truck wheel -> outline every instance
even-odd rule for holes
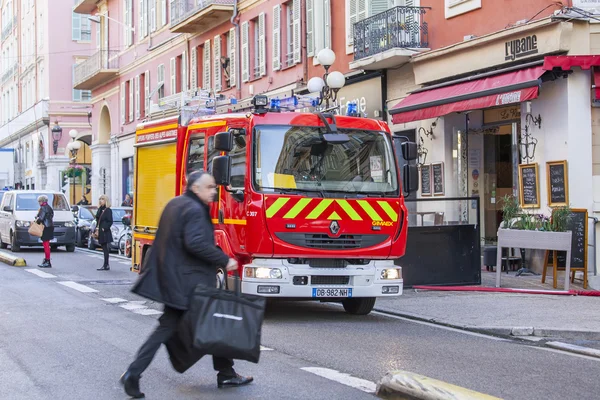
[[[69,244],[71,245],[66,245],[66,251],[69,252],[74,252],[75,250],[75,245],[73,244]]]
[[[343,300],[342,304],[346,312],[353,315],[365,315],[369,314],[372,310],[375,304],[376,298],[372,297],[365,298],[354,298]]]
[[[20,246],[17,241],[16,234],[16,233],[11,235],[11,252],[18,252],[21,250]]]

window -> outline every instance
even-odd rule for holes
[[[157,73],[157,83],[159,87],[158,92],[158,98],[160,99],[164,97],[165,95],[164,83],[165,79],[165,69],[164,64],[162,64],[158,66]]]
[[[177,78],[176,59],[171,57],[170,62],[170,83],[171,95],[175,94],[179,92],[177,85]]]
[[[23,211],[36,211],[39,209],[39,205],[37,199],[42,193],[29,193],[25,194],[18,194],[16,197],[16,210]],[[54,211],[70,211],[66,198],[61,194],[45,194],[48,198],[48,203],[50,204]]]
[[[211,67],[210,44],[210,40],[206,40],[203,46],[203,77],[202,88],[205,90],[211,90]]]
[[[249,62],[249,23],[250,22],[246,21],[241,24],[241,53],[242,61],[241,59],[242,74],[241,72],[242,78],[242,82],[248,82],[250,78],[249,67],[250,69]]]
[[[214,67],[214,89],[217,93],[222,90],[222,67],[221,63],[222,61],[221,57],[222,57],[221,49],[222,43],[222,39],[220,35],[214,37],[213,43],[213,47],[214,55],[213,53]]]
[[[208,146],[207,161],[206,168],[207,172],[212,173],[212,162],[214,158],[220,154],[219,150],[215,149],[214,144],[214,136],[210,136],[208,139]]]
[[[157,0],[149,0],[150,14],[150,30],[151,32],[155,32],[157,28]]]
[[[161,27],[166,25],[167,23],[167,0],[160,0],[161,6]]]
[[[125,82],[121,83],[120,97],[120,101],[121,121],[121,125],[125,124],[126,120],[126,86]]]
[[[286,66],[293,65],[293,54],[294,50],[293,31],[293,2],[289,2],[284,5],[285,15],[285,31],[286,35],[285,52],[285,62]]]
[[[187,57],[187,53],[185,50],[179,58],[180,64],[180,87],[182,91],[187,91],[188,89],[188,70]]]
[[[138,34],[138,39],[141,40],[147,36],[148,32],[148,1],[152,2],[155,0],[139,0],[139,5],[138,9],[139,13],[138,24],[139,26],[137,30]]]
[[[128,85],[129,105],[128,110],[128,122],[132,122],[134,119],[134,79],[130,79],[131,80],[127,81]]]
[[[238,138],[240,139],[234,141],[234,147],[230,153],[232,169],[231,170],[231,187],[243,189],[245,187],[246,167],[246,155],[247,147],[243,138]]]
[[[326,48],[331,48],[331,0],[307,0],[306,13],[307,35],[307,53],[309,57],[316,56],[321,49]]]
[[[198,48],[195,47],[191,49],[190,58],[191,65],[190,68],[190,82],[191,88],[192,90],[196,90],[198,86]]]
[[[191,138],[189,144],[189,149],[187,167],[186,174],[192,173],[190,172],[195,171],[204,170],[204,158],[205,138],[204,133],[198,135]]]
[[[133,30],[130,28],[133,28],[133,0],[124,0],[124,19],[125,25],[123,26],[124,32],[124,41],[126,46],[131,46],[133,43]]]
[[[231,28],[229,32],[228,38],[229,60],[229,64],[227,72],[228,78],[228,87],[232,87],[236,85],[236,67],[237,69],[236,56],[237,47],[236,40],[236,33],[234,28]]]
[[[130,157],[122,159],[122,182],[123,186],[122,189],[124,194],[128,194],[132,195],[133,193],[134,166],[134,161],[133,157]],[[114,220],[116,221],[117,219],[115,216]]]
[[[260,62],[259,45],[260,47],[259,40],[260,40],[259,35],[259,24],[257,19],[252,20],[253,30],[253,44],[252,53],[254,54],[253,61],[253,78],[256,79],[260,77]]]
[[[72,13],[72,40],[77,41],[91,41],[91,22],[87,15]]]
[[[148,116],[150,113],[150,78],[149,71],[146,71],[144,75],[144,116]]]
[[[140,108],[141,104],[140,83],[140,75],[136,75],[134,82],[135,90],[135,119],[140,119],[141,112]]]

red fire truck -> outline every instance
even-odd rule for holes
[[[403,289],[402,269],[393,262],[404,255],[407,238],[407,212],[403,195],[417,188],[416,156],[416,144],[394,138],[385,122],[353,116],[342,116],[329,112],[297,112],[289,110],[304,105],[297,97],[270,100],[265,96],[254,96],[252,112],[217,114],[209,108],[192,117],[184,111],[175,117],[151,121],[138,126],[136,136],[133,270],[139,272],[146,252],[152,246],[162,208],[173,197],[181,194],[189,171],[203,169],[212,173],[219,186],[218,199],[211,208],[217,244],[225,253],[239,260],[242,292],[277,298],[341,302],[348,313],[365,315],[373,309],[376,297],[400,296]],[[219,269],[216,279],[217,284],[232,287],[231,277]],[[357,108],[350,104],[348,112],[355,115]]]

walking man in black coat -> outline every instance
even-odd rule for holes
[[[216,286],[216,273],[218,267],[226,267],[228,271],[237,269],[238,265],[236,261],[227,257],[215,244],[213,227],[209,211],[209,204],[215,200],[217,193],[217,187],[214,179],[210,174],[203,172],[192,172],[189,177],[185,194],[173,199],[167,204],[161,216],[154,243],[144,261],[142,274],[131,291],[144,297],[164,304],[164,313],[159,319],[159,325],[139,350],[136,358],[121,378],[126,393],[131,397],[140,398],[145,397],[138,386],[141,375],[151,362],[160,345],[166,343],[176,331],[178,323],[189,305],[189,299],[195,287],[200,283],[210,286]],[[213,356],[213,368],[218,371],[217,380],[218,387],[239,386],[252,382],[253,377],[244,377],[236,373],[233,367],[233,360]]]

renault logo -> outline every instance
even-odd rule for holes
[[[340,226],[338,222],[334,220],[335,221],[332,221],[329,227],[330,231],[333,235],[336,235],[340,230]]]

